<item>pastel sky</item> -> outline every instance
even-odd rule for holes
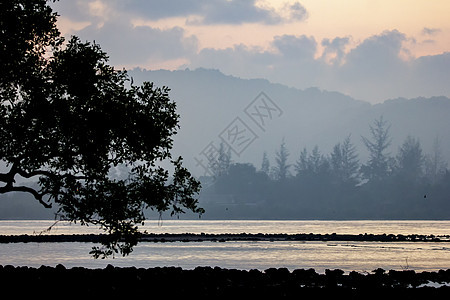
[[[217,69],[227,74],[243,78],[265,78],[273,82],[302,89],[312,87],[342,92],[355,98],[375,103],[381,102],[389,98],[450,95],[450,0],[279,0],[61,0],[52,6],[60,14],[59,29],[66,35],[79,35],[83,40],[96,41],[110,56],[110,63],[119,68],[171,69],[170,70],[201,67]]]

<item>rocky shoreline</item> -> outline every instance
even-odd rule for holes
[[[450,296],[450,269],[436,272],[425,272],[417,273],[411,270],[399,271],[378,269],[366,274],[354,272],[346,274],[341,270],[327,270],[322,275],[311,269],[299,269],[292,272],[285,268],[271,268],[264,271],[228,269],[207,267],[200,267],[190,270],[174,267],[140,268],[132,267],[122,268],[109,265],[102,269],[90,269],[79,267],[69,269],[60,264],[55,267],[41,266],[40,268],[5,266],[0,266],[0,284],[4,295],[11,291],[16,296],[56,295],[60,297],[69,296],[109,296],[184,297],[190,296],[209,299],[226,298],[232,296],[247,297],[305,298],[324,299],[345,297],[349,299],[377,299],[381,297],[389,299],[420,299]]]
[[[264,233],[254,234],[243,233],[235,234],[205,234],[207,233],[196,234],[190,233],[176,234],[163,233],[165,234],[143,234],[140,238],[140,242],[195,242],[210,241],[215,242],[238,241],[355,241],[388,242],[450,242],[450,235],[441,236],[427,235],[420,235],[368,234],[367,233],[355,235],[334,233],[330,234],[262,234]],[[98,234],[82,234],[64,235],[43,234],[39,235],[0,235],[0,243],[16,243],[39,242],[100,242],[106,235]]]
[[[54,267],[42,266],[38,268],[0,265],[0,287],[6,296],[10,291],[16,296],[56,295],[61,296],[117,296],[186,297],[217,299],[237,296],[241,297],[284,298],[327,299],[344,297],[348,299],[378,299],[382,297],[389,299],[410,299],[441,298],[450,296],[450,269],[433,272],[425,272],[417,273],[412,270],[397,271],[377,269],[370,273],[351,272],[346,274],[341,270],[326,270],[324,274],[319,274],[313,269],[299,269],[291,271],[285,268],[272,268],[265,270],[245,270],[204,267],[200,267],[190,270],[174,267],[141,268],[131,267],[121,268],[110,265],[102,269],[92,269],[80,267],[68,268],[62,265]],[[335,234],[195,234],[143,234],[140,242],[188,242],[267,241],[365,241],[396,242],[450,242],[449,236],[396,235],[388,234],[375,235],[371,234],[347,235]],[[101,242],[103,235],[93,234],[77,235],[32,235],[0,236],[0,243],[57,242]]]

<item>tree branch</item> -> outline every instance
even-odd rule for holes
[[[7,184],[6,186],[2,187],[0,187],[0,194],[11,192],[26,192],[32,194],[36,200],[37,200],[46,208],[51,208],[53,204],[49,203],[48,203],[43,200],[43,195],[44,197],[45,193],[40,193],[34,189],[29,187],[23,186],[14,186],[11,184]]]
[[[0,173],[0,181],[9,184],[11,184],[15,182],[15,178],[14,180],[15,175],[19,175],[23,177],[28,179],[33,177],[36,176],[44,176],[55,179],[58,179],[66,177],[70,177],[74,179],[81,180],[87,179],[87,177],[85,176],[78,176],[70,174],[59,175],[45,170],[36,170],[28,172],[18,167],[16,163],[14,163],[8,173]]]
[[[16,173],[17,174],[25,178],[30,178],[36,176],[44,176],[52,178],[59,177],[59,176],[51,172],[43,170],[37,170],[29,172],[27,172],[21,169],[18,169]]]
[[[37,200],[46,208],[51,208],[52,204],[44,201],[43,197],[50,193],[46,192],[41,193],[34,189],[30,187],[24,186],[14,186],[15,180],[15,176],[19,175],[25,178],[31,178],[35,176],[44,176],[55,179],[58,179],[71,176],[76,179],[85,179],[85,176],[75,176],[70,174],[60,175],[55,174],[49,171],[41,170],[36,170],[29,172],[25,171],[18,167],[18,163],[14,163],[8,173],[0,173],[0,182],[6,183],[6,185],[0,188],[0,194],[4,194],[10,192],[24,192],[32,194],[36,200]]]

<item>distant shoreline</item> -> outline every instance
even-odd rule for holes
[[[266,234],[262,233],[256,234],[243,233],[235,234],[212,234],[202,233],[198,234],[188,233],[178,234],[164,233],[162,234],[142,234],[139,242],[202,242],[206,241],[215,242],[238,241],[268,241],[272,242],[281,241],[356,241],[379,242],[450,242],[450,235],[437,236],[433,235],[371,234],[360,234],[356,235],[346,234],[311,234]],[[57,234],[59,235],[48,234],[30,235],[25,234],[21,235],[0,235],[0,243],[12,243],[43,242],[47,243],[54,242],[101,242],[106,235],[102,234]]]

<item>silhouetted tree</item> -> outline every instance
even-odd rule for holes
[[[266,174],[269,175],[270,167],[270,163],[266,152],[264,152],[263,155],[261,167],[261,171]]]
[[[276,157],[275,159],[276,165],[274,168],[274,175],[275,179],[282,181],[286,179],[288,177],[289,173],[290,164],[288,164],[288,161],[289,153],[287,149],[283,138],[281,145],[280,143],[280,149],[276,153]]]
[[[388,153],[386,152],[391,143],[389,132],[390,127],[383,118],[382,116],[374,121],[374,126],[370,126],[370,130],[372,138],[373,139],[369,139],[365,137],[362,137],[363,142],[367,148],[369,152],[369,159],[367,164],[362,166],[362,171],[363,175],[366,179],[373,180],[378,180],[382,179],[386,177],[390,171],[391,165],[391,159]]]
[[[46,0],[35,0],[25,1],[11,0],[11,1],[0,1],[0,41],[1,45],[0,50],[0,79],[0,94],[2,98],[2,107],[0,108],[3,112],[12,107],[16,103],[8,100],[17,97],[21,97],[22,90],[34,93],[36,98],[40,95],[40,85],[45,86],[45,78],[41,75],[49,61],[44,58],[48,50],[60,46],[63,40],[56,26],[56,20],[57,16],[47,4]]]
[[[350,136],[347,136],[343,142],[335,145],[332,152],[330,156],[330,162],[333,174],[340,182],[352,184],[356,184],[358,175],[359,165],[358,157],[355,146],[351,142]]]
[[[32,194],[45,208],[56,204],[61,219],[88,224],[96,224],[108,233],[102,243],[103,247],[94,247],[92,254],[96,257],[117,254],[128,255],[137,243],[140,235],[138,226],[145,221],[144,209],[150,208],[160,212],[171,210],[172,214],[182,213],[185,208],[202,214],[195,196],[199,191],[200,185],[182,165],[182,158],[172,158],[170,151],[173,143],[172,136],[177,132],[179,116],[176,112],[176,104],[169,99],[168,88],[157,88],[147,82],[140,86],[134,86],[125,71],[118,71],[108,64],[108,58],[98,45],[83,43],[75,36],[65,44],[56,27],[56,15],[44,0],[11,0],[0,2],[0,156],[0,160],[6,163],[7,171],[0,174],[0,181],[5,184],[0,189],[0,193],[25,192]],[[129,169],[128,176],[117,178],[110,177],[111,169],[121,164]],[[18,176],[38,180],[39,188],[15,184]],[[164,161],[170,162],[174,168],[172,173],[157,164]]]
[[[215,187],[216,192],[223,194],[228,194],[233,195],[238,202],[245,202],[260,201],[262,196],[267,190],[268,177],[265,173],[259,172],[256,169],[251,163],[234,163],[230,165],[228,173],[216,180]]]
[[[231,164],[231,151],[230,147],[226,147],[224,143],[222,142],[219,147],[218,151],[217,158],[209,162],[209,167],[213,174],[214,178],[218,179],[217,178],[226,174]]]
[[[309,169],[308,158],[308,153],[306,147],[301,151],[299,158],[296,162],[295,166],[296,175],[300,175],[301,173],[306,171]]]
[[[308,151],[304,148],[301,153],[299,158],[296,163],[295,167],[297,175],[301,175],[314,176],[323,175],[329,172],[330,165],[327,157],[320,152],[318,145],[315,145],[312,151],[308,155]]]
[[[422,153],[422,149],[419,141],[411,136],[407,136],[407,137],[399,149],[397,157],[397,161],[396,172],[403,178],[408,181],[414,182],[421,178],[423,174],[424,157]]]
[[[445,174],[447,169],[447,163],[443,157],[440,140],[439,141],[439,137],[436,136],[433,142],[432,149],[431,153],[425,156],[425,173],[427,178],[434,184],[440,180]]]

